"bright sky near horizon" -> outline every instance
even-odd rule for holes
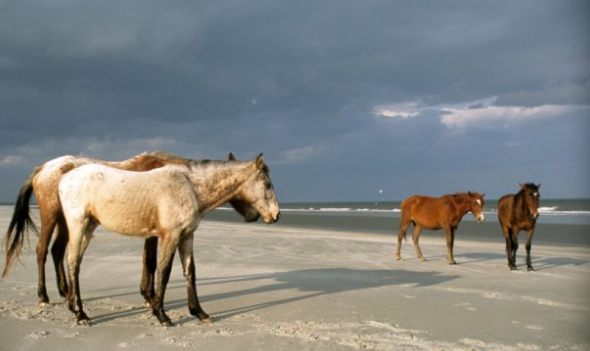
[[[399,200],[416,193],[434,195],[467,190],[485,192],[490,199],[518,191],[518,182],[542,183],[543,198],[590,197],[590,1],[396,1],[334,0],[318,1],[220,0],[212,2],[192,1],[8,1],[0,3],[0,202],[13,202],[31,169],[56,156],[71,154],[120,161],[144,151],[162,150],[193,158],[225,159],[230,151],[240,158],[253,158],[263,151],[280,201],[330,201]]]

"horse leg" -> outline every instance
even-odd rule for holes
[[[163,237],[160,241],[160,249],[161,255],[159,260],[157,269],[158,283],[156,293],[152,302],[152,312],[163,326],[173,326],[173,325],[170,319],[166,314],[163,307],[163,303],[167,284],[169,279],[176,248],[178,247],[179,235],[171,238],[169,237]]]
[[[403,219],[403,216],[400,225],[400,229],[398,233],[398,238],[397,247],[396,249],[395,256],[397,260],[401,260],[401,249],[402,241],[405,237],[406,236],[406,232],[411,222]]]
[[[74,231],[77,227],[72,226],[72,232],[76,233],[69,244],[69,249],[67,261],[68,263],[68,271],[70,280],[68,298],[69,304],[69,308],[76,316],[78,326],[79,325],[87,326],[91,324],[90,318],[86,314],[83,309],[82,299],[80,294],[79,277],[80,267],[83,256],[91,238],[93,232],[97,225],[93,223],[86,223],[86,225],[82,225],[79,227],[83,230]]]
[[[45,268],[47,257],[49,244],[56,224],[55,216],[51,215],[41,214],[41,231],[38,244],[36,248],[38,269],[38,288],[39,306],[44,307],[49,304],[49,298],[47,293],[46,284]]]
[[[155,295],[154,282],[155,274],[157,266],[158,237],[153,237],[145,240],[143,258],[143,266],[142,277],[140,285],[140,291],[145,300],[145,307],[151,307],[151,303]]]
[[[425,261],[425,259],[421,251],[419,244],[419,238],[422,230],[421,226],[415,223],[414,224],[414,229],[412,238],[414,243],[417,256],[420,261]]]
[[[531,255],[530,255],[532,244],[532,239],[534,231],[534,229],[530,229],[528,230],[527,231],[527,240],[525,248],[526,248],[526,254],[527,254],[526,258],[527,270],[530,271],[534,271],[534,269],[531,262]]]
[[[211,320],[209,316],[202,308],[199,303],[196,289],[195,276],[195,269],[193,251],[193,237],[194,233],[191,233],[181,240],[178,247],[184,275],[187,281],[187,288],[189,307],[190,314],[195,316],[204,323],[211,323]]]
[[[518,236],[520,229],[518,228],[512,228],[511,233],[511,261],[512,265],[510,268],[511,270],[515,270],[517,269],[516,262],[516,256],[517,250],[519,246],[518,241]]]
[[[447,254],[447,260],[450,265],[453,265],[457,263],[454,259],[453,254],[454,238],[455,234],[455,229],[451,227],[447,227],[449,228],[445,228],[446,234]]]
[[[51,251],[55,269],[56,273],[57,281],[59,292],[61,297],[66,297],[68,291],[68,287],[66,275],[63,263],[67,246],[69,239],[68,229],[64,218],[62,216],[58,221],[57,229],[58,229],[56,238],[52,246]]]
[[[502,229],[506,244],[506,252],[508,264],[508,267],[512,270],[517,268],[512,260],[512,236],[511,229],[506,226],[502,225]]]

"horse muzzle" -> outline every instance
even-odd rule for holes
[[[479,223],[483,223],[485,220],[485,216],[482,214],[476,218],[477,222]]]
[[[278,219],[279,221],[281,215],[280,211],[275,214],[268,214],[263,217],[265,223],[270,224],[278,222]]]
[[[539,213],[531,213],[531,217],[534,221],[535,220],[539,217]]]

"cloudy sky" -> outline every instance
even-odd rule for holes
[[[280,201],[324,201],[399,200],[416,193],[434,195],[467,190],[484,192],[492,199],[518,190],[518,182],[540,182],[543,197],[590,197],[590,1],[415,1],[357,0],[291,1],[257,0],[176,1],[114,0],[91,1],[75,0],[30,1],[4,0],[0,2],[0,201],[12,202],[32,168],[60,155],[71,154],[119,161],[144,151],[164,150],[192,158],[224,159],[231,150],[240,158],[252,158],[263,151]]]

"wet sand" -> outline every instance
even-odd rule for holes
[[[81,288],[86,310],[93,323],[92,327],[79,327],[57,293],[52,264],[48,262],[48,285],[52,306],[41,309],[37,304],[36,237],[31,237],[31,247],[23,250],[22,259],[0,283],[0,350],[103,350],[107,349],[180,350],[201,348],[209,350],[557,350],[590,350],[590,336],[587,329],[590,324],[590,248],[577,246],[534,245],[533,262],[537,272],[526,272],[523,247],[518,252],[519,271],[508,271],[502,244],[459,238],[456,243],[455,255],[458,265],[450,266],[446,264],[446,249],[443,236],[422,238],[421,247],[428,261],[417,261],[411,239],[402,248],[403,261],[395,261],[393,236],[266,225],[204,221],[197,232],[195,242],[198,292],[204,309],[213,316],[214,324],[203,325],[188,313],[185,281],[176,257],[164,305],[176,327],[163,328],[145,307],[139,292],[143,241],[112,234],[101,228],[97,230],[82,263]],[[0,228],[6,228],[9,214],[3,213],[0,219]]]

